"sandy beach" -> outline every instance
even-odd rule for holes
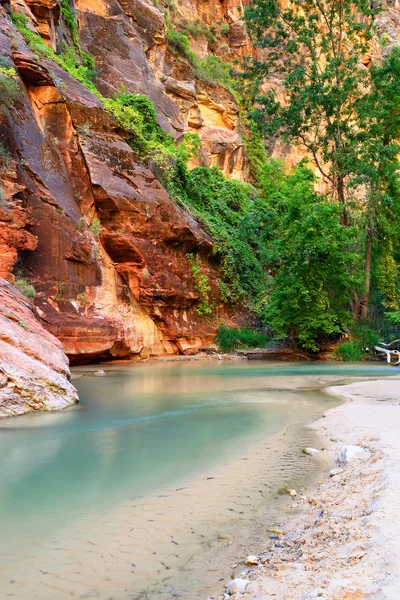
[[[329,393],[343,397],[346,402],[330,410],[313,426],[320,435],[322,452],[309,460],[324,456],[331,461],[331,476],[306,492],[293,497],[287,496],[292,515],[275,531],[271,533],[268,548],[246,562],[257,565],[235,574],[236,579],[220,597],[238,600],[310,600],[320,598],[327,600],[396,600],[400,597],[400,518],[399,514],[400,476],[400,379],[368,381],[327,388]],[[347,463],[345,455],[347,445],[360,447],[358,451],[347,448]]]

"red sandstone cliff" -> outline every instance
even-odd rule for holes
[[[186,255],[191,252],[199,256],[212,288],[212,299],[220,316],[226,309],[219,301],[217,266],[212,256],[212,242],[191,216],[178,207],[151,172],[132,151],[112,118],[106,113],[100,100],[54,62],[35,55],[10,20],[8,5],[0,6],[0,52],[17,69],[20,94],[12,110],[0,114],[0,141],[8,153],[0,168],[3,201],[0,205],[0,275],[13,282],[16,270],[33,283],[36,290],[35,304],[45,327],[61,341],[66,353],[75,363],[99,358],[130,357],[193,352],[213,339],[217,325],[216,319],[205,320],[196,313],[199,298]],[[238,131],[238,109],[231,94],[220,86],[197,82],[189,64],[170,54],[165,39],[165,11],[149,1],[81,1],[76,5],[82,46],[94,56],[99,73],[96,83],[102,94],[112,96],[123,84],[128,92],[144,92],[154,103],[161,126],[178,138],[186,131],[198,131],[202,140],[199,162],[205,165],[219,164],[227,175],[244,179],[246,167],[242,141]],[[215,21],[228,23],[219,52],[240,55],[247,43],[238,20],[237,8],[221,2],[181,4],[174,9],[182,20],[200,18],[207,27]],[[54,48],[69,38],[56,0],[15,1],[10,8],[29,16],[29,26]],[[191,40],[200,55],[207,53],[209,41],[202,35]],[[89,226],[94,217],[100,221],[100,233],[92,233]]]

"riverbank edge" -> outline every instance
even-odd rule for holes
[[[241,600],[315,600],[398,600],[400,587],[400,548],[398,542],[400,531],[400,517],[397,510],[400,491],[400,376],[389,379],[372,380],[325,388],[325,392],[345,400],[342,404],[327,411],[322,418],[310,425],[320,436],[322,452],[309,460],[330,460],[335,471],[324,481],[291,499],[287,505],[293,513],[278,529],[270,532],[270,543],[265,551],[244,561],[243,570],[218,598]],[[344,446],[359,446],[360,451],[345,464]]]

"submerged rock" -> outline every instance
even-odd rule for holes
[[[68,360],[63,352],[61,344],[56,338],[44,329],[34,313],[31,302],[16,288],[0,278],[0,349],[2,380],[7,382],[0,389],[0,418],[17,415],[36,410],[58,410],[71,405],[78,401],[77,391],[69,380],[70,376]]]
[[[244,563],[249,566],[254,566],[258,564],[259,563],[259,559],[258,556],[253,555],[249,555]]]

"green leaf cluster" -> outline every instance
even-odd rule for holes
[[[174,182],[179,179],[181,171],[185,171],[187,161],[196,154],[200,143],[199,137],[195,134],[186,134],[180,144],[178,145],[172,136],[167,134],[157,123],[157,115],[153,103],[146,96],[137,94],[128,94],[121,90],[121,93],[113,98],[103,98],[103,103],[107,111],[113,115],[120,127],[131,133],[130,144],[133,150],[144,160],[152,163],[157,176],[167,189],[172,192],[174,187]]]
[[[229,327],[225,325],[220,325],[217,336],[215,340],[222,352],[232,352],[238,349],[253,348],[264,348],[271,339],[271,336],[264,332],[254,330],[250,328],[239,328]]]
[[[209,284],[209,277],[203,272],[201,260],[190,253],[186,255],[194,282],[196,291],[199,293],[200,299],[195,309],[198,315],[210,315],[213,311],[213,304],[210,298],[211,287]]]

